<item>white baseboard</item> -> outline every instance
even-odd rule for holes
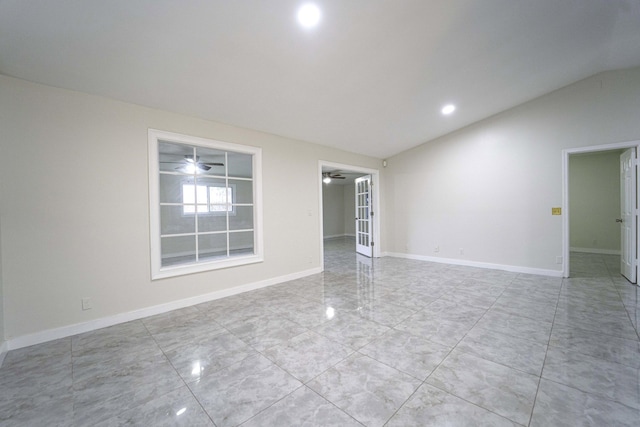
[[[55,328],[10,339],[1,346],[7,350],[12,350],[71,336],[82,333],[163,313],[230,296],[316,274],[322,271],[320,266],[312,269],[264,280],[197,296],[174,301],[129,312],[117,314],[110,316],[76,324]]]
[[[387,256],[401,258],[425,261],[432,262],[455,265],[459,265],[489,269],[499,270],[519,273],[558,277],[562,277],[564,271],[558,270],[551,270],[509,265],[497,264],[473,261],[435,257],[401,253],[389,252],[385,252],[383,256]]]
[[[335,235],[332,235],[324,236],[323,239],[329,239],[347,237],[355,237],[355,234],[339,234]]]
[[[346,235],[342,234],[338,234],[334,235],[329,235],[323,236],[323,239],[330,239],[343,237]]]
[[[9,350],[7,341],[3,341],[1,345],[0,343],[0,368],[2,367],[4,360],[8,351]]]
[[[570,247],[570,251],[572,252],[587,253],[597,254],[616,255],[621,255],[621,250],[604,249],[588,248]]]

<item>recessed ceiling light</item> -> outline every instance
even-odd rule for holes
[[[299,22],[303,27],[307,28],[311,28],[316,26],[319,22],[321,17],[321,13],[319,8],[315,4],[311,3],[307,3],[299,7],[297,17]]]
[[[441,110],[442,114],[444,115],[448,115],[452,114],[455,110],[456,109],[455,105],[451,104],[447,104],[449,105],[445,105]]]

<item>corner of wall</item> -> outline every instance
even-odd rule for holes
[[[4,316],[4,297],[2,265],[2,250],[1,227],[0,223],[0,368],[1,368],[5,357],[8,351],[8,345],[5,338],[4,323],[5,325]]]
[[[0,368],[2,367],[4,360],[8,352],[8,345],[6,341],[2,341],[2,342],[0,345]]]

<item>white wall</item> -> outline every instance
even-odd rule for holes
[[[355,236],[355,184],[346,184],[342,186],[343,188],[343,193],[344,199],[343,203],[344,207],[343,217],[344,227],[344,234],[348,236]]]
[[[355,184],[323,184],[323,232],[325,238],[339,236],[355,236]]]
[[[569,161],[569,183],[570,247],[574,250],[599,253],[620,253],[621,245],[620,225],[614,221],[620,217],[620,157],[621,151],[609,151],[585,154],[571,155]]]
[[[380,160],[338,150],[167,112],[145,108],[90,95],[43,86],[0,75],[0,199],[2,203],[2,271],[5,338],[10,340],[30,334],[102,318],[295,273],[318,269],[320,265],[320,233],[317,165],[320,159],[368,168],[380,168]],[[152,128],[263,148],[264,263],[154,281],[150,280],[147,129]],[[81,297],[92,297],[93,310],[81,311]]]
[[[392,253],[522,267],[551,274],[563,270],[555,258],[562,255],[562,217],[551,215],[551,208],[562,205],[562,149],[603,144],[640,139],[640,67],[596,75],[443,137],[388,159],[388,166],[385,170],[385,250]],[[464,114],[463,94],[457,94],[460,100],[458,114]],[[453,115],[442,120],[457,120]],[[435,246],[440,246],[440,252],[433,251]]]
[[[3,284],[2,263],[2,228],[1,226],[2,222],[0,219],[0,366],[2,365],[3,357],[2,350],[3,352],[3,346],[5,342],[5,333],[4,310],[4,294],[3,290],[4,288]],[[0,201],[0,207],[2,204]]]
[[[323,184],[323,232],[324,238],[342,236],[345,234],[344,223],[344,190],[342,185],[334,184]]]

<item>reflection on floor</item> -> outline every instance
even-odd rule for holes
[[[0,370],[0,426],[170,425],[265,426],[309,425],[350,426],[484,425],[488,426],[637,425],[640,418],[640,344],[637,330],[639,310],[638,288],[619,277],[616,257],[572,254],[573,278],[563,279],[390,258],[372,260],[356,256],[351,238],[326,241],[326,271],[322,274],[84,334],[10,352]]]

